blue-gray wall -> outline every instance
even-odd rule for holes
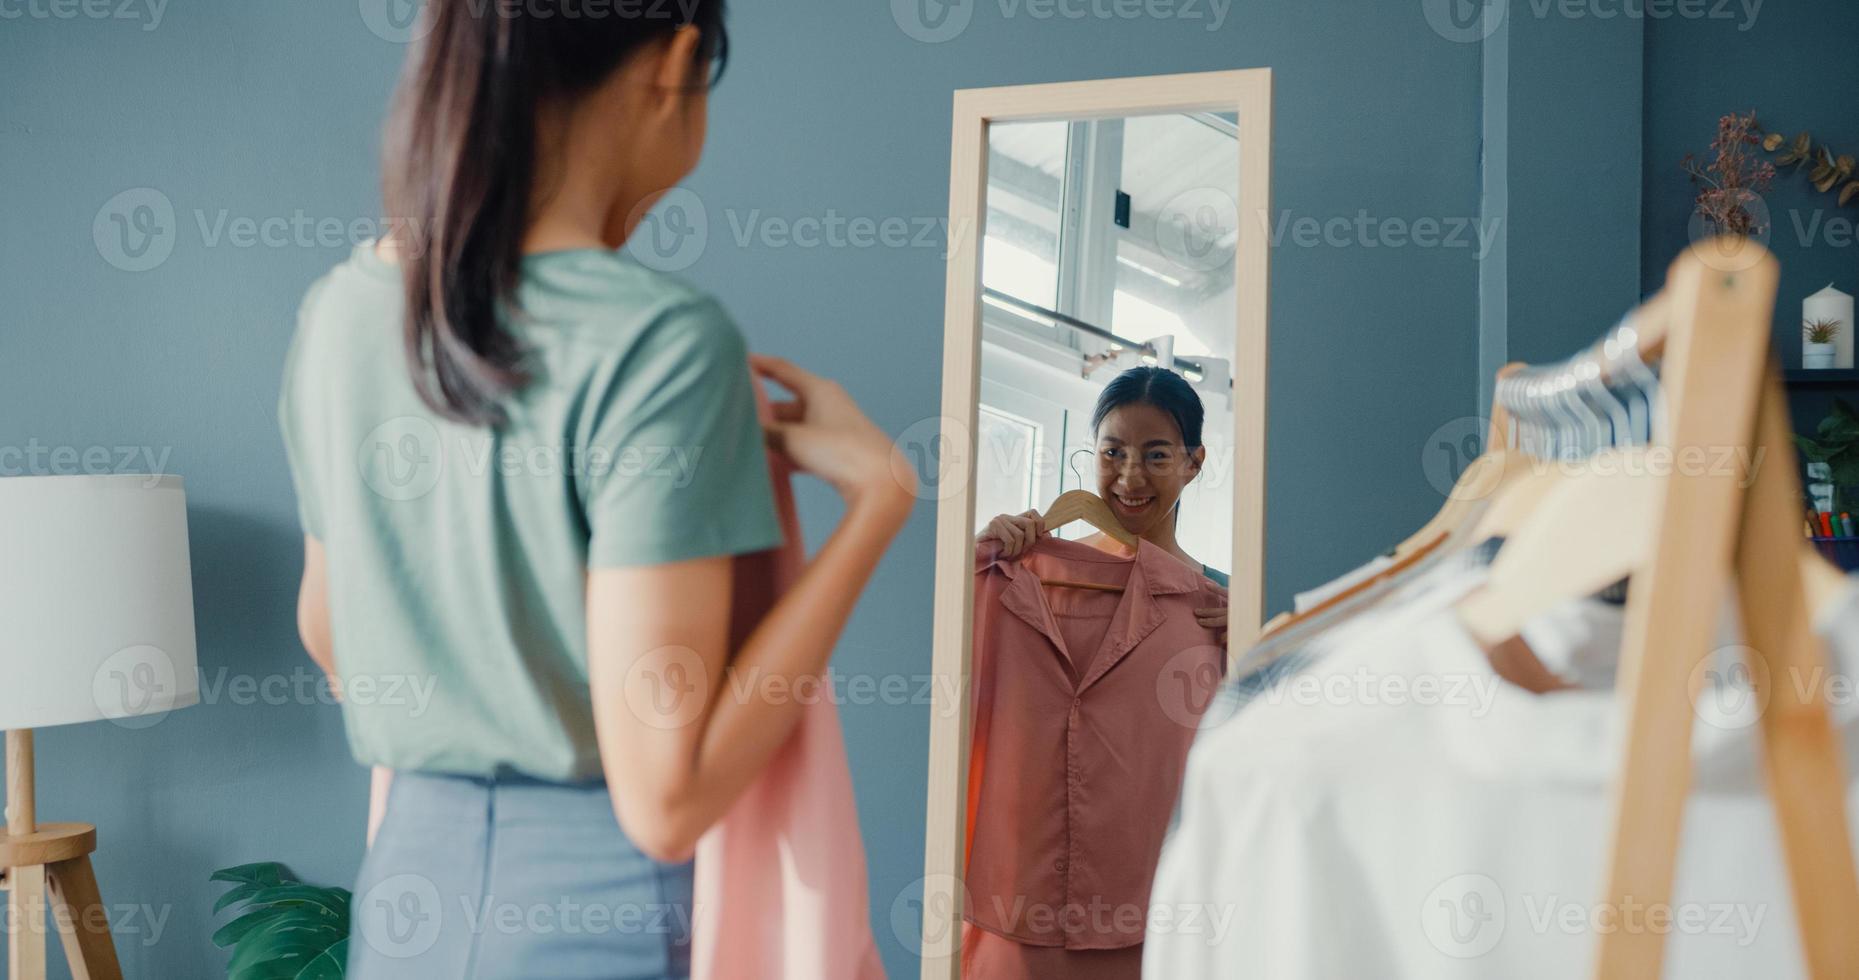
[[[1481,212],[1496,241],[1481,265],[1479,288],[1479,408],[1490,405],[1496,371],[1508,362],[1547,363],[1566,357],[1588,345],[1639,299],[1643,19],[1595,16],[1577,5],[1578,16],[1565,15],[1562,7],[1523,0],[1487,6],[1483,60]]]
[[[1506,360],[1544,363],[1567,357],[1594,341],[1638,300],[1638,236],[1643,20],[1629,18],[1535,17],[1535,4],[1513,2],[1507,26],[1510,60],[1508,142],[1510,192],[1508,213],[1510,293]]]
[[[1708,163],[1720,116],[1755,111],[1764,126],[1790,136],[1805,130],[1844,153],[1859,155],[1859,98],[1859,5],[1843,0],[1794,0],[1762,4],[1755,17],[1655,21],[1647,27],[1643,279],[1648,291],[1662,283],[1671,258],[1688,243],[1687,230],[1697,191],[1680,167],[1687,152]],[[1763,198],[1773,224],[1768,242],[1783,267],[1773,343],[1786,366],[1799,367],[1801,301],[1830,282],[1849,293],[1859,293],[1859,248],[1854,245],[1859,206],[1841,208],[1833,197],[1814,190],[1804,174],[1787,169]]]
[[[272,417],[278,369],[301,291],[346,252],[346,230],[324,243],[315,222],[377,217],[376,130],[403,48],[373,33],[354,4],[174,0],[159,18],[0,19],[0,298],[0,447],[145,447],[189,484],[202,667],[211,700],[141,732],[98,724],[40,733],[42,818],[97,822],[105,900],[166,915],[158,942],[143,911],[117,937],[131,978],[214,976],[224,959],[207,945],[212,868],[258,859],[282,859],[313,880],[348,882],[359,862],[366,778],[347,758],[336,707],[287,695],[278,705],[240,695],[235,679],[289,678],[309,668],[295,641],[292,610],[300,553],[291,492]],[[1450,40],[1426,18],[1433,4],[1282,0],[1193,5],[1198,16],[1042,18],[1034,0],[973,3],[967,29],[942,44],[915,40],[885,2],[739,0],[733,22],[737,56],[714,102],[710,153],[691,183],[710,214],[707,249],[688,275],[723,295],[755,346],[836,377],[893,433],[938,413],[944,266],[937,248],[739,247],[735,230],[745,222],[840,216],[934,221],[946,216],[950,92],[960,87],[1261,66],[1277,71],[1274,227],[1286,230],[1273,258],[1268,605],[1347,568],[1422,523],[1441,503],[1437,438],[1476,413],[1478,237],[1450,227],[1479,219],[1480,44]],[[893,901],[910,901],[921,866],[927,705],[848,705],[845,715],[871,866],[874,919],[889,968],[901,977],[914,971],[914,953],[893,935]],[[882,566],[838,653],[838,668],[858,674],[921,676],[929,669],[932,508],[922,507]],[[138,273],[110,216],[164,200],[175,208],[171,256]],[[222,211],[228,219],[309,218],[270,246],[214,235]],[[802,513],[816,539],[836,514],[829,495],[806,487]],[[1444,222],[1444,244],[1418,245],[1388,223]],[[1295,231],[1300,219],[1337,220],[1315,245]],[[1070,11],[1133,9],[1067,0]]]

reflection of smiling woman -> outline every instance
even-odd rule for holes
[[[1181,375],[1160,367],[1146,366],[1125,370],[1107,385],[1096,403],[1091,424],[1096,440],[1096,488],[1126,530],[1192,566],[1224,589],[1229,577],[1193,559],[1176,539],[1180,495],[1200,474],[1207,454],[1202,439],[1204,408],[1198,394]],[[1004,514],[993,519],[979,537],[1000,542],[1003,557],[1017,557],[1049,533],[1036,509],[1018,515]],[[1228,610],[1223,606],[1195,610],[1201,624],[1225,633]],[[1089,545],[1113,553],[1128,553],[1121,543],[1100,532],[1081,539]]]
[[[1224,663],[1224,586],[1175,541],[1179,497],[1203,468],[1201,400],[1183,378],[1165,369],[1146,367],[1123,372],[1104,389],[1094,411],[1099,493],[1138,543],[1135,555],[1106,533],[1075,541],[1050,540],[1037,512],[997,517],[980,537],[975,590],[974,687],[963,964],[964,980],[1017,980],[1052,977],[1122,980],[1138,978],[1150,883],[1193,733]]]

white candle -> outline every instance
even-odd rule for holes
[[[1836,320],[1841,324],[1835,338],[1835,368],[1851,369],[1854,365],[1854,297],[1829,285],[1822,290],[1807,298],[1803,303],[1803,331],[1807,324],[1823,320]]]

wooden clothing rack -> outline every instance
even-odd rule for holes
[[[1734,595],[1744,622],[1751,676],[1768,689],[1760,723],[1767,788],[1775,806],[1808,975],[1819,980],[1859,978],[1859,887],[1845,806],[1846,773],[1818,672],[1828,669],[1827,653],[1813,630],[1799,529],[1800,486],[1784,394],[1769,359],[1770,328],[1779,275],[1776,259],[1751,241],[1727,239],[1696,244],[1674,263],[1665,288],[1631,318],[1638,356],[1661,360],[1669,448],[1674,454],[1744,452],[1755,467],[1750,475],[1714,465],[1693,473],[1673,465],[1655,479],[1650,550],[1631,576],[1621,655],[1618,690],[1625,701],[1625,742],[1613,794],[1612,840],[1603,899],[1609,909],[1670,907],[1685,800],[1690,787],[1695,693],[1718,626],[1716,597]],[[1645,980],[1661,975],[1664,930],[1617,928],[1600,935],[1595,974],[1601,980]],[[1609,359],[1598,349],[1590,354],[1604,373]]]

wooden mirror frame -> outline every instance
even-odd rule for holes
[[[974,493],[981,329],[981,252],[985,230],[990,125],[999,122],[1120,117],[1189,112],[1238,112],[1238,243],[1235,250],[1236,344],[1233,371],[1233,567],[1230,573],[1228,656],[1249,646],[1261,626],[1263,606],[1264,512],[1267,387],[1272,73],[1268,67],[1230,71],[961,90],[954,95],[942,409],[945,440],[954,450],[942,462],[937,516],[933,621],[933,669],[921,951],[923,980],[959,980],[965,826],[971,726],[972,611],[974,592]]]

